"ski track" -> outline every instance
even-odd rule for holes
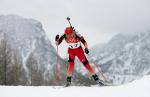
[[[98,86],[87,87],[83,86],[72,86],[68,87],[56,86],[0,86],[0,92],[1,90],[0,97],[150,97],[149,95],[150,95],[149,91],[150,89],[150,76],[146,77],[145,77],[139,80],[137,80],[131,83],[119,86],[98,87]]]

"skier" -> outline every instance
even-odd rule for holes
[[[89,72],[90,74],[97,83],[101,86],[105,85],[104,84],[103,81],[99,79],[99,78],[93,69],[90,65],[84,53],[85,50],[85,53],[88,54],[89,52],[88,46],[86,41],[85,40],[83,36],[82,36],[74,30],[74,28],[70,26],[71,27],[66,27],[65,31],[64,31],[65,33],[59,37],[59,35],[56,35],[55,39],[56,43],[56,45],[59,45],[65,38],[66,43],[67,41],[68,47],[68,55],[69,53],[68,65],[67,76],[66,80],[67,82],[65,86],[70,86],[71,84],[72,73],[74,68],[74,61],[76,55],[81,62],[82,62],[85,67]],[[81,45],[81,43],[83,44],[85,49],[84,50],[83,52],[83,49]]]

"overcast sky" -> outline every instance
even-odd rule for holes
[[[68,24],[65,18],[69,15],[71,17],[71,21],[73,25],[85,38],[87,41],[90,47],[99,43],[105,43],[109,41],[116,33],[128,33],[145,32],[149,30],[150,30],[150,0],[0,0],[0,13],[1,15],[6,14],[16,14],[22,16],[26,18],[33,18],[39,21],[43,24],[43,27],[51,41],[54,46],[54,39],[56,34],[60,34],[64,33],[64,32],[65,27],[69,25]],[[67,47],[64,41],[63,43],[60,47],[59,52],[62,57],[66,56],[67,50],[66,51]]]

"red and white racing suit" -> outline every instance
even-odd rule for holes
[[[81,62],[82,62],[85,67],[89,72],[91,75],[94,75],[95,73],[93,69],[90,65],[84,53],[83,49],[81,45],[82,42],[85,48],[87,48],[87,43],[83,37],[79,34],[75,32],[73,32],[73,33],[69,35],[64,34],[58,39],[58,43],[59,45],[62,41],[63,40],[65,39],[68,45],[68,50],[69,58],[68,62],[69,64],[67,72],[67,76],[72,76],[72,74],[74,67],[74,61],[76,55]]]

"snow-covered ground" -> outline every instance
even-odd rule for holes
[[[65,88],[60,87],[42,86],[37,86],[39,87],[33,86],[0,86],[0,97],[150,97],[150,91],[149,93],[150,87],[150,76],[145,76],[144,78],[137,80],[131,83],[120,86],[101,87],[94,86],[92,87],[78,87],[74,86]]]

